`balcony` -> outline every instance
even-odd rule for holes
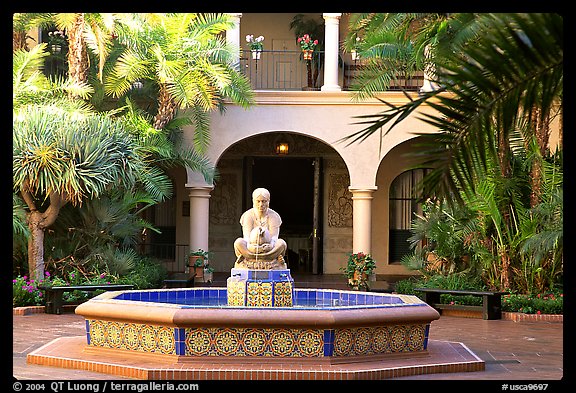
[[[249,78],[253,90],[297,91],[302,90],[320,90],[324,82],[324,72],[323,68],[324,58],[324,51],[313,51],[313,59],[305,62],[301,51],[281,50],[283,51],[264,50],[257,55],[247,50],[242,50],[240,57],[240,69]],[[355,77],[363,65],[359,62],[348,64],[339,60],[338,81],[343,90],[350,90]],[[417,91],[424,84],[423,72],[419,72],[410,78],[398,78],[391,82],[389,90],[398,90]]]

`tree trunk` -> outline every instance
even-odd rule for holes
[[[50,204],[45,212],[38,211],[31,194],[26,188],[21,191],[23,199],[26,203],[30,211],[27,215],[27,222],[30,232],[30,236],[28,242],[28,261],[29,277],[38,281],[44,279],[44,255],[43,251],[44,243],[44,232],[46,228],[53,224],[58,216],[60,209],[65,203],[60,193],[51,193],[49,196]]]
[[[498,158],[502,179],[509,179],[512,174],[512,170],[510,158],[511,155],[509,141],[503,132],[498,132]],[[499,252],[501,260],[501,267],[500,280],[502,288],[508,288],[510,284],[510,261],[508,253],[510,245],[506,243]],[[511,224],[511,213],[510,211],[513,207],[513,202],[506,200],[504,203],[504,207],[500,208],[502,213],[503,224],[506,228],[510,228]]]
[[[13,52],[15,52],[20,49],[24,49],[24,50],[28,51],[27,42],[26,43],[27,32],[19,31],[13,31]]]
[[[88,77],[89,61],[86,47],[83,36],[84,30],[84,13],[77,13],[72,27],[68,31],[69,48],[68,57],[68,75],[70,80],[74,83],[79,83],[86,84],[88,81]]]
[[[530,195],[530,206],[533,207],[539,204],[541,200],[541,196],[542,192],[541,188],[542,184],[542,160],[545,155],[546,157],[549,147],[549,138],[550,134],[549,123],[549,115],[541,116],[541,111],[538,109],[534,109],[532,113],[532,125],[538,149],[537,154],[532,162],[530,181],[531,192]]]
[[[501,271],[500,282],[501,290],[508,290],[510,287],[510,258],[506,250],[500,250],[501,267]]]
[[[172,97],[167,90],[166,85],[162,84],[161,83],[158,98],[158,111],[154,119],[153,127],[158,130],[163,129],[167,123],[173,119],[175,115],[177,110],[177,106]]]
[[[41,224],[43,220],[43,214],[37,211],[31,211],[28,216],[28,225],[30,232],[30,236],[28,240],[28,270],[29,278],[33,279],[37,282],[44,278],[44,262],[43,253],[44,231]]]

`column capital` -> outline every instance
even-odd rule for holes
[[[378,187],[376,186],[365,187],[361,187],[349,186],[348,189],[353,195],[353,198],[363,198],[361,197],[369,198],[373,198],[372,194],[376,191],[377,191]]]
[[[342,13],[323,13],[323,17],[325,20],[330,19],[340,19]]]
[[[214,185],[198,186],[191,186],[187,184],[186,188],[188,191],[188,196],[192,198],[192,197],[199,198],[210,198],[212,190],[214,189]]]

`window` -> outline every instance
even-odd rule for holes
[[[418,201],[415,188],[431,169],[414,169],[402,173],[395,178],[390,186],[389,203],[389,263],[399,263],[403,256],[411,253],[410,245],[407,239],[411,236],[410,227],[415,213],[422,214],[421,204]]]

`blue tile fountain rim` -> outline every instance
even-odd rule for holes
[[[321,309],[332,310],[352,308],[379,308],[405,306],[422,306],[426,303],[405,303],[398,295],[329,289],[294,289],[293,307],[273,307],[277,309],[305,309],[316,310]],[[227,288],[187,288],[183,289],[135,290],[124,291],[113,299],[154,303],[161,303],[180,306],[182,308],[256,308],[243,306],[227,306]]]

